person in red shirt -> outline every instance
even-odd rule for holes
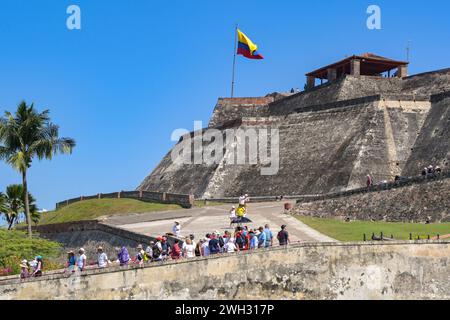
[[[174,244],[170,253],[172,259],[178,259],[180,258],[182,253],[179,244],[179,240],[177,239],[175,239]]]

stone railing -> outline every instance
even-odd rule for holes
[[[306,195],[295,197],[298,203],[318,201],[335,198],[350,196],[350,195],[387,190],[409,186],[414,184],[425,183],[442,179],[450,178],[450,171],[448,171],[431,177],[429,176],[427,177],[423,176],[409,177],[402,180],[396,181],[391,181],[386,183],[382,183],[369,187],[365,187],[359,188],[338,192],[324,194],[312,195]]]
[[[176,194],[161,192],[139,191],[119,191],[121,192],[107,193],[104,194],[100,193],[96,195],[86,196],[82,196],[74,198],[59,202],[56,205],[56,209],[59,209],[70,204],[81,201],[95,199],[113,198],[117,199],[124,198],[134,199],[147,202],[154,202],[170,204],[177,204],[183,207],[187,208],[191,208],[194,204],[194,196],[186,194]]]
[[[142,234],[143,233],[138,233],[115,226],[102,223],[97,220],[85,220],[83,221],[78,221],[43,225],[33,226],[33,230],[45,238],[49,235],[69,232],[100,231],[115,236],[119,238],[129,240],[138,244],[147,244],[151,241],[156,241],[156,237]],[[183,240],[174,236],[166,235],[170,244],[173,244],[174,240],[176,239],[180,240],[180,244],[182,244]]]
[[[449,241],[395,241],[386,243],[363,242],[347,243],[308,243],[243,252],[188,259],[171,260],[157,263],[148,263],[143,266],[132,265],[88,270],[81,273],[50,274],[46,273],[41,277],[22,280],[18,278],[0,279],[0,300],[31,299],[234,299],[239,289],[253,299],[448,299],[450,295],[448,283]],[[261,266],[260,260],[266,261],[271,267]]]
[[[297,203],[302,203],[307,202],[318,201],[335,198],[349,196],[349,195],[386,190],[408,186],[414,184],[423,183],[450,178],[450,171],[443,172],[432,177],[426,177],[420,176],[404,178],[403,180],[394,182],[395,181],[388,182],[384,184],[375,185],[368,188],[364,187],[343,191],[323,194],[303,195],[283,195],[282,200],[296,200]],[[280,196],[274,196],[250,196],[250,202],[268,202],[280,200]],[[234,203],[238,202],[238,197],[224,197],[222,198],[207,198],[199,199],[197,200],[205,201],[229,203]]]

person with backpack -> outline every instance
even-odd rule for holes
[[[155,244],[154,241],[150,241],[149,244],[145,250],[145,255],[148,261],[152,261],[153,259],[153,253],[152,248],[154,245]]]
[[[208,246],[209,248],[210,254],[212,255],[220,253],[221,249],[220,248],[219,241],[217,238],[215,233],[213,233],[210,238]]]
[[[290,244],[289,235],[286,229],[286,225],[282,225],[281,228],[281,229],[278,233],[277,238],[279,242],[279,245],[282,246],[289,244]]]
[[[137,252],[135,262],[139,264],[140,266],[144,266],[143,265],[146,260],[146,254],[141,243],[137,247]]]
[[[219,243],[220,251],[222,254],[223,250],[225,244],[225,241],[222,235],[217,231],[216,232],[215,231],[216,235],[216,236]]]
[[[158,237],[156,243],[155,242],[152,248],[152,261],[160,261],[163,259],[162,252],[162,247],[161,240],[162,242],[162,237]]]
[[[239,250],[244,250],[245,248],[245,242],[246,240],[243,234],[243,232],[239,226],[235,234],[235,243]]]
[[[176,260],[180,258],[182,254],[181,249],[179,245],[179,240],[175,238],[174,243],[171,253],[171,258]]]

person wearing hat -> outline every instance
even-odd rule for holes
[[[233,222],[237,216],[236,215],[236,208],[235,206],[231,206],[233,207],[231,208],[229,217],[230,219],[230,227],[232,226]]]
[[[266,232],[265,234],[264,230],[262,226],[257,230],[258,234],[258,247],[261,248],[265,246],[266,240]]]
[[[144,252],[142,244],[139,244],[137,247],[136,261],[141,267],[144,263],[146,258],[145,250]]]
[[[74,272],[76,267],[76,259],[75,255],[73,251],[68,251],[67,254],[67,263],[66,270],[70,272]]]
[[[286,225],[282,225],[281,228],[281,229],[278,233],[277,238],[279,242],[280,246],[284,246],[285,245],[290,244],[289,235],[286,229]]]
[[[160,241],[162,252],[162,259],[165,260],[170,256],[171,252],[172,249],[170,244],[169,243],[166,235],[164,235],[163,237],[162,235],[161,243]]]
[[[80,248],[78,252],[79,254],[77,258],[77,266],[79,270],[79,271],[83,271],[86,267],[87,263],[87,257],[86,257],[84,248]]]
[[[123,246],[119,249],[118,256],[118,261],[120,266],[125,266],[129,264],[130,258],[128,250],[125,246]]]
[[[102,247],[100,245],[97,249],[97,264],[99,268],[104,268],[108,266],[110,262],[108,259],[107,254],[104,252]]]
[[[253,250],[258,248],[258,238],[259,232],[257,229],[255,233],[255,231],[251,230],[249,233],[250,239],[250,250]]]
[[[153,253],[152,258],[153,261],[160,261],[163,259],[162,250],[163,252],[162,243],[163,238],[160,236],[158,236],[154,245],[152,248]]]
[[[180,228],[180,223],[177,221],[175,221],[174,224],[173,228],[172,226],[172,231],[173,233],[176,237],[180,237],[181,227]]]
[[[21,270],[20,274],[20,278],[23,279],[30,277],[28,266],[28,264],[27,260],[22,260],[21,264],[20,265]]]
[[[147,260],[152,261],[153,257],[153,251],[152,249],[155,244],[155,242],[154,241],[150,241],[149,244],[145,250],[145,255],[147,259]]]
[[[42,256],[39,255],[35,258],[36,262],[36,263],[32,276],[37,277],[42,276],[43,265],[43,261]]]

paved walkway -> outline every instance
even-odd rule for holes
[[[206,233],[210,233],[217,230],[222,233],[226,230],[232,231],[229,224],[229,215],[228,211],[231,207],[231,205],[210,206],[206,207],[160,212],[134,214],[115,216],[106,219],[104,223],[109,224],[139,233],[155,236],[170,232],[175,220],[180,222],[182,235],[194,234],[196,239],[204,237]],[[268,203],[249,203],[247,217],[253,221],[247,224],[249,228],[255,228],[269,224],[274,233],[278,232],[282,224],[286,225],[290,235],[291,242],[334,242],[335,240],[324,235],[309,227],[294,217],[284,213],[284,202],[270,202]]]

